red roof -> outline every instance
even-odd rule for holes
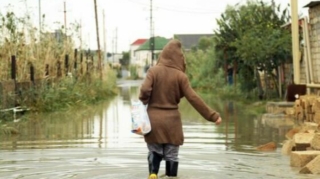
[[[149,39],[138,39],[131,44],[132,45],[141,45],[147,41]]]

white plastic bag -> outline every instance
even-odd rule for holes
[[[147,106],[143,104],[140,100],[132,100],[131,103],[131,113],[132,125],[132,129],[131,131],[136,134],[143,135],[144,135],[150,132],[151,130],[151,126],[149,118],[147,111]]]

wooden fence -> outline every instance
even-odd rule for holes
[[[47,64],[45,66],[45,73],[43,79],[35,79],[35,73],[37,69],[35,67],[32,63],[29,64],[30,68],[27,74],[23,74],[29,76],[29,80],[23,81],[18,81],[16,77],[18,72],[17,65],[16,56],[11,56],[11,80],[0,80],[0,109],[10,108],[14,107],[19,106],[18,98],[21,98],[21,94],[25,91],[31,90],[34,88],[40,88],[44,85],[49,85],[53,82],[59,82],[62,78],[69,77],[76,78],[83,76],[89,76],[90,74],[95,72],[94,61],[94,55],[88,51],[85,54],[85,60],[83,53],[80,53],[80,56],[78,56],[78,50],[75,48],[73,60],[71,62],[69,55],[65,55],[64,61],[58,60],[55,66],[52,67]]]

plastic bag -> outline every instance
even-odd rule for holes
[[[135,100],[131,101],[131,114],[132,124],[132,128],[131,132],[137,134],[141,135],[145,135],[151,131],[151,126],[149,118],[147,111],[147,106],[143,104],[140,100]]]

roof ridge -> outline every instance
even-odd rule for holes
[[[143,38],[139,38],[137,39],[132,43],[130,44],[133,45],[141,45],[147,41],[149,39]]]

